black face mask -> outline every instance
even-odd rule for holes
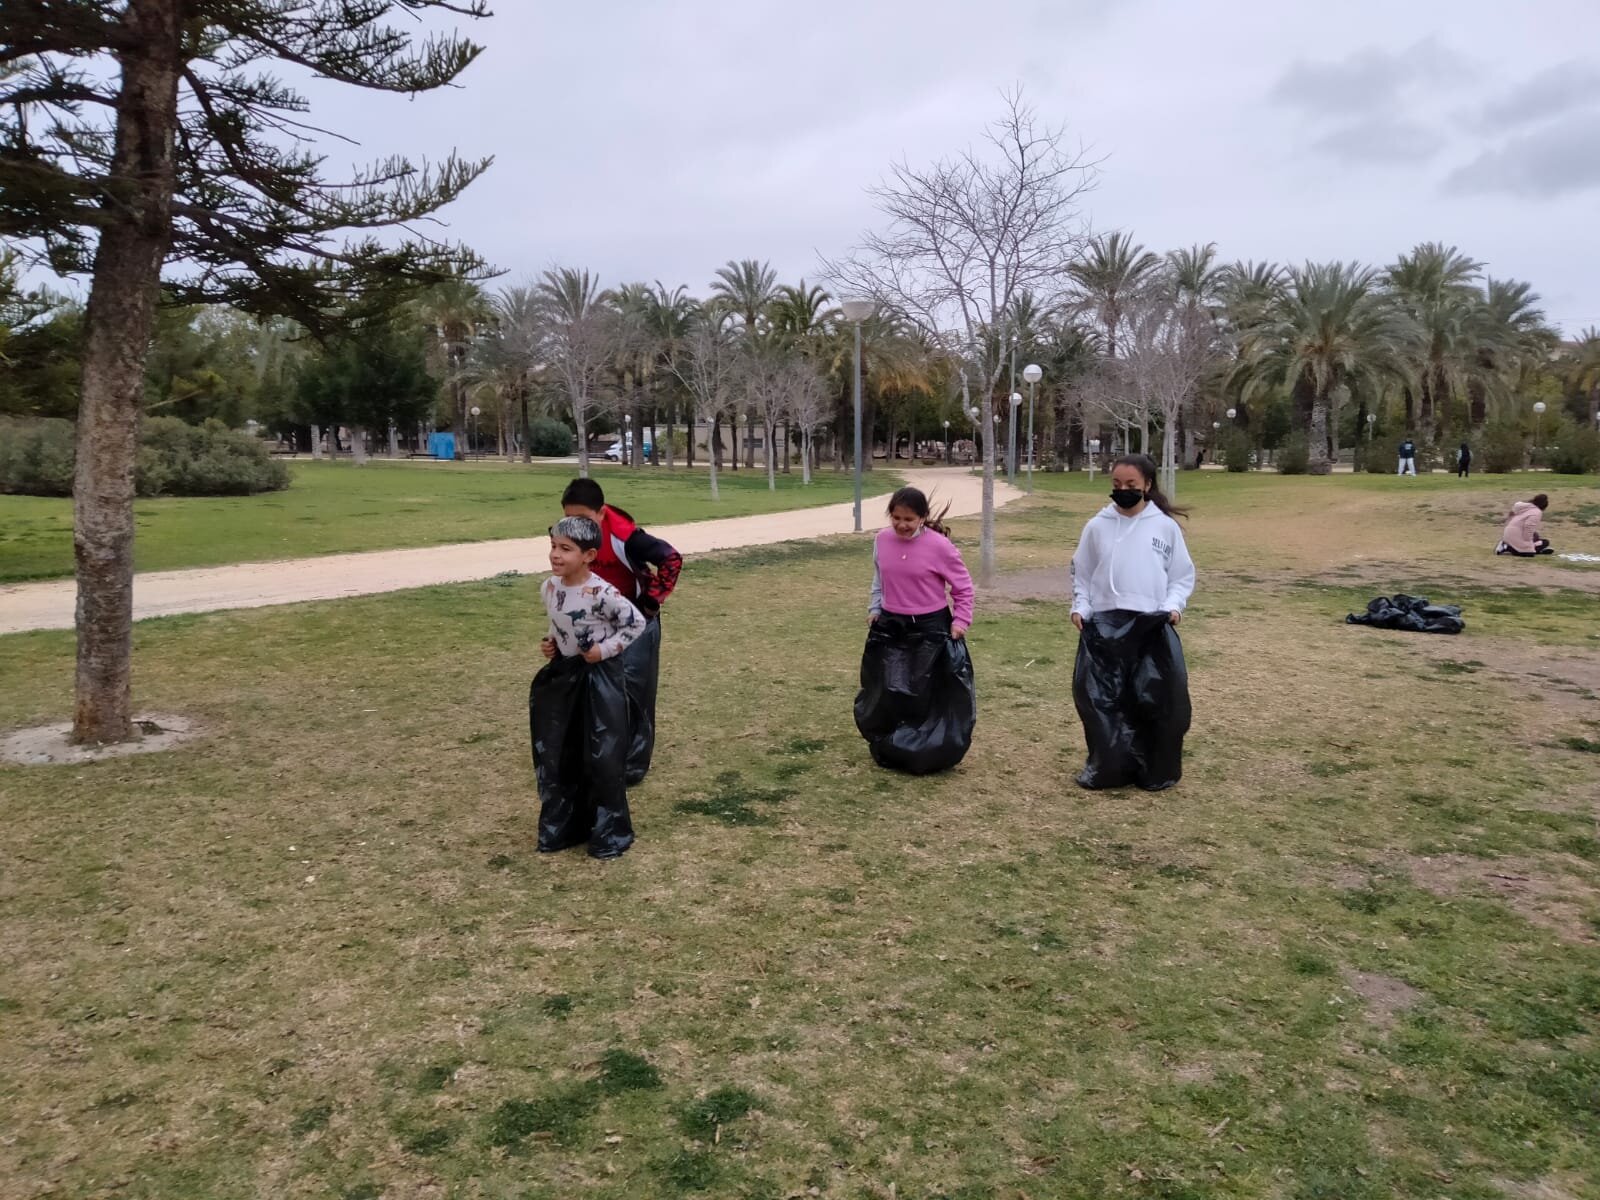
[[[1126,509],[1134,508],[1146,499],[1146,495],[1143,491],[1134,489],[1114,489],[1110,494],[1111,499],[1119,508]]]

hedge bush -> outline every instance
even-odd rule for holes
[[[531,455],[542,457],[562,457],[572,454],[575,443],[575,435],[569,427],[560,421],[549,418],[541,418],[530,423],[529,446]]]
[[[1525,440],[1520,425],[1508,422],[1500,422],[1487,425],[1480,434],[1475,452],[1473,465],[1487,473],[1502,474],[1522,469],[1526,460]]]
[[[1251,469],[1254,448],[1248,433],[1239,427],[1225,430],[1220,440],[1220,459],[1228,473],[1244,473]]]
[[[1553,472],[1564,474],[1588,474],[1600,469],[1600,431],[1564,422],[1553,433],[1551,439],[1552,444],[1544,448],[1544,458]]]
[[[0,493],[52,496],[70,496],[74,469],[74,428],[72,422],[62,419],[43,419],[20,421],[0,417]]]
[[[1295,433],[1284,439],[1276,453],[1276,468],[1281,475],[1299,475],[1308,474],[1310,469],[1310,446],[1308,437],[1302,433]]]
[[[135,465],[135,493],[141,497],[170,496],[246,495],[288,487],[288,468],[270,457],[265,446],[253,436],[234,431],[214,419],[196,427],[171,416],[144,420]],[[0,430],[0,492],[48,496],[71,496],[74,456],[74,429],[66,420],[7,422]]]

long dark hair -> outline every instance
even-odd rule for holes
[[[1175,505],[1160,491],[1158,483],[1159,468],[1151,456],[1140,454],[1126,454],[1116,459],[1111,466],[1113,470],[1119,466],[1131,466],[1137,469],[1143,477],[1147,486],[1147,500],[1166,516],[1187,518],[1190,514],[1190,509]]]
[[[891,496],[886,512],[892,513],[893,509],[900,507],[907,508],[924,521],[924,526],[947,538],[951,536],[944,520],[950,508],[949,502],[936,514],[931,514],[929,501],[926,495],[918,488],[905,485]]]

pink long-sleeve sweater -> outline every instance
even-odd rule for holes
[[[881,531],[874,542],[875,584],[873,591],[873,612],[880,610],[907,615],[922,615],[950,606],[954,624],[971,626],[974,610],[974,590],[971,578],[958,550],[949,539],[923,526],[911,540],[899,537],[891,527]]]
[[[1536,540],[1540,535],[1543,510],[1530,501],[1517,501],[1513,505],[1502,534],[1502,540],[1513,549],[1524,554],[1532,554],[1537,550]]]

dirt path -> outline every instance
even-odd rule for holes
[[[484,579],[510,570],[533,574],[547,571],[548,538],[538,537],[439,546],[410,550],[369,552],[136,575],[134,589],[134,620],[178,614],[324,600]],[[853,532],[853,505],[847,504],[650,528],[686,555]],[[73,580],[0,586],[0,634],[73,627],[76,592]],[[961,468],[902,471],[907,482],[927,492],[938,507],[949,500],[953,517],[981,512],[981,480]],[[881,528],[887,492],[863,498],[863,523],[868,532]],[[996,503],[1003,506],[1023,493],[997,481]]]

